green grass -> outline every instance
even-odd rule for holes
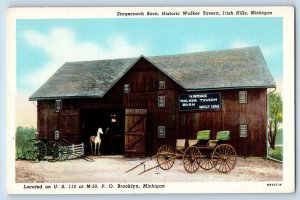
[[[283,159],[283,146],[275,146],[275,147],[274,151],[273,149],[269,147],[268,149],[268,153],[269,157],[274,158],[274,159],[282,161]]]
[[[273,149],[269,147],[268,148],[268,156],[274,159],[282,161],[283,159],[283,131],[281,128],[277,130],[276,138],[275,143],[275,149]],[[277,146],[277,145],[281,145],[282,146]]]

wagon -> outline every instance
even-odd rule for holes
[[[205,130],[197,132],[197,138],[196,142],[189,140],[189,144],[194,143],[185,150],[183,158],[183,165],[186,171],[190,173],[197,171],[199,167],[205,170],[209,170],[215,168],[218,172],[226,173],[232,170],[236,166],[237,157],[235,149],[228,143],[230,139],[230,131],[221,131],[217,132],[216,136],[216,140],[210,140],[210,130]]]
[[[162,145],[158,150],[157,154],[154,155],[147,159],[130,169],[126,171],[126,173],[131,171],[135,169],[140,166],[144,165],[144,170],[138,174],[140,175],[151,170],[159,167],[164,170],[167,170],[171,168],[174,164],[176,159],[181,158],[183,158],[185,147],[185,139],[178,139],[177,142],[175,150],[172,146],[168,145]],[[158,164],[154,166],[147,169],[145,167],[145,163],[153,159],[156,159],[157,163]]]
[[[139,175],[156,168],[159,167],[164,170],[169,170],[174,164],[176,159],[182,159],[184,168],[187,172],[192,173],[198,170],[199,166],[203,169],[208,170],[215,168],[218,172],[226,173],[232,170],[235,166],[237,159],[236,151],[232,146],[228,144],[230,137],[230,131],[221,131],[217,132],[216,136],[216,140],[210,140],[210,130],[203,130],[198,132],[196,140],[177,139],[176,146],[175,148],[169,145],[164,145],[159,148],[157,154],[147,159],[136,166],[125,172],[128,172],[144,164],[155,157],[157,161],[157,165],[143,170]]]

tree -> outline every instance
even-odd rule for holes
[[[31,127],[31,128],[19,126],[16,129],[16,143],[15,143],[17,148],[21,148],[23,146],[24,142],[28,141],[26,140],[34,139],[35,137],[36,128]]]
[[[283,122],[282,121],[282,98],[280,94],[278,93],[272,93],[268,95],[268,105],[269,109],[268,118],[268,140],[271,148],[274,149],[275,149],[275,141],[279,123]]]

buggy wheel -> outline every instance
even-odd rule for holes
[[[185,170],[189,173],[191,173],[196,172],[200,165],[198,164],[201,163],[201,154],[200,150],[196,147],[194,146],[190,146],[192,147],[187,148],[184,154],[183,159],[183,163]]]
[[[212,156],[212,161],[216,170],[223,173],[226,173],[232,170],[235,166],[237,160],[237,156],[235,150],[231,145],[227,144],[221,144],[214,149]]]
[[[60,144],[58,150],[56,160],[59,161],[66,161],[64,160],[68,159],[69,155],[70,155],[70,151],[68,147],[69,146],[66,146],[62,144]]]
[[[207,155],[204,155],[202,156],[200,161],[199,164],[201,168],[205,170],[209,170],[213,168],[214,168],[214,164],[212,159],[211,158],[211,153]]]
[[[157,156],[157,162],[160,168],[164,170],[168,170],[169,169],[174,165],[175,159],[175,155],[174,150],[171,146],[167,145],[163,145],[158,149]]]
[[[58,159],[59,153],[59,148],[60,144],[57,142],[53,141],[49,141],[47,144],[47,156],[50,157],[49,161],[56,161]]]
[[[45,144],[45,143],[40,140],[36,139],[34,139],[26,142],[23,146],[22,151],[22,155],[23,155],[25,159],[30,160],[39,160],[37,161],[43,160],[47,153],[47,148]]]

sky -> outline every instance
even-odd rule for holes
[[[54,73],[66,62],[75,61],[95,60],[130,57],[179,54],[186,53],[237,48],[251,46],[260,46],[267,64],[276,82],[279,91],[281,91],[282,82],[283,60],[283,31],[282,18],[277,17],[251,18],[240,18],[236,17],[230,18],[215,18],[136,18],[92,19],[17,19],[17,26],[16,36],[17,48],[17,89],[16,87],[18,97],[17,112],[19,107],[23,112],[22,118],[26,119],[26,113],[31,112],[23,109],[31,107],[35,110],[35,102],[28,102],[28,98],[32,94]],[[36,119],[25,123],[34,125]]]

